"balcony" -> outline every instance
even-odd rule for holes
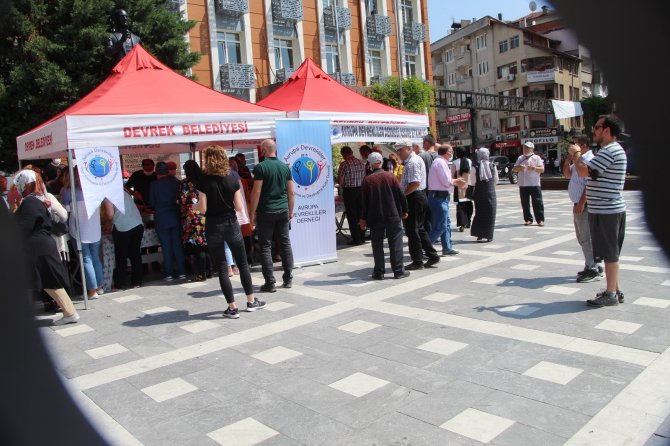
[[[249,7],[248,0],[215,0],[214,4],[215,6],[215,11],[218,13],[230,15],[241,15],[246,13],[249,11]]]
[[[299,21],[303,20],[303,7],[302,0],[272,0],[272,13],[274,19]]]
[[[351,11],[347,8],[336,7],[337,15],[337,26],[338,30],[348,30],[352,28]],[[332,7],[328,7],[323,11],[324,27],[330,30],[335,30],[336,28],[335,13],[334,15]]]
[[[380,83],[384,83],[386,78],[385,76],[381,75],[375,75],[370,77],[370,84]]]
[[[230,63],[220,65],[220,75],[222,88],[249,89],[255,87],[255,78],[253,65],[245,64],[239,64]]]
[[[426,41],[426,28],[424,24],[415,22],[410,24],[405,24],[404,29],[404,41],[407,43],[411,42],[415,44]]]
[[[466,51],[466,52],[456,58],[456,68],[458,69],[471,67],[472,63],[472,58],[471,53],[470,51]]]
[[[295,72],[295,68],[279,68],[281,69],[277,69],[275,77],[275,82],[284,82],[289,79],[294,72]]]
[[[391,35],[391,24],[390,17],[376,14],[367,17],[367,34],[370,35],[385,37]]]
[[[334,73],[329,73],[329,76],[343,85],[348,86],[356,86],[356,76],[352,73],[348,73],[336,72]]]
[[[186,0],[170,0],[166,2],[166,4],[167,8],[171,11],[176,13],[180,13],[180,7],[186,3]]]

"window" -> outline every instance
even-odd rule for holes
[[[329,8],[327,7],[332,7],[333,5],[337,6],[337,1],[335,0],[322,0],[324,9]]]
[[[326,73],[334,73],[339,71],[339,62],[338,45],[330,43],[326,43],[325,45]]]
[[[217,45],[219,61],[219,64],[234,63],[238,64],[241,63],[241,48],[239,34],[227,32],[217,32]]]
[[[508,50],[508,40],[504,40],[499,42],[499,52],[502,53],[507,52]]]
[[[497,68],[497,78],[500,79],[506,78],[510,74],[517,74],[517,66],[516,61],[512,63],[501,66]]]
[[[476,38],[476,49],[478,50],[483,49],[487,47],[487,36],[488,35],[485,34],[478,36]]]
[[[486,129],[490,129],[492,126],[492,122],[491,115],[489,114],[484,114],[486,115],[482,115],[482,128]]]
[[[382,76],[382,66],[381,51],[373,50],[369,50],[369,55],[371,71],[371,76]]]
[[[405,58],[405,65],[406,75],[412,77],[416,76],[416,56],[412,55],[406,55]]]
[[[519,47],[519,36],[515,36],[511,38],[510,39],[510,49],[513,49]]]
[[[453,49],[449,49],[446,53],[446,62],[452,62],[454,58],[453,55]]]
[[[286,68],[290,69],[294,67],[293,50],[293,44],[292,40],[280,39],[274,39],[274,44],[275,66],[276,69]]]
[[[457,77],[456,73],[450,73],[448,76],[448,85],[452,85],[456,84]]]
[[[561,84],[559,84],[559,99],[563,100],[565,98],[564,93],[564,86]]]
[[[488,61],[485,61],[478,64],[478,75],[481,76],[488,74],[489,70]]]
[[[366,5],[368,13],[369,14],[376,14],[378,13],[377,4],[377,0],[366,0]]]
[[[401,0],[402,21],[405,26],[409,25],[410,27],[413,20],[413,9],[412,0]]]

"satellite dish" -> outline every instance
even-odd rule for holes
[[[535,1],[531,1],[529,5],[529,9],[533,12],[537,9],[537,5]]]

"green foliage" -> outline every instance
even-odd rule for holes
[[[0,170],[12,171],[18,167],[16,159],[16,137],[57,114],[87,94],[108,76],[114,64],[105,52],[104,40],[114,27],[113,14],[116,8],[125,8],[131,17],[130,29],[141,37],[143,46],[165,64],[183,73],[199,60],[200,54],[189,52],[184,35],[196,23],[186,21],[166,8],[167,0],[129,0],[125,4],[111,0],[16,0],[12,2],[1,2],[0,11]]]
[[[432,87],[416,77],[411,77],[402,80],[403,109],[409,111],[417,113],[426,113],[430,108],[434,106],[434,92]],[[382,83],[377,83],[373,84],[369,96],[376,101],[398,108],[400,107],[400,85],[397,77],[389,77]]]

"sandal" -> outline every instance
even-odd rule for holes
[[[544,226],[544,222],[538,222],[538,226],[543,227]]]
[[[523,224],[526,226],[532,225],[532,221],[527,221]]]

